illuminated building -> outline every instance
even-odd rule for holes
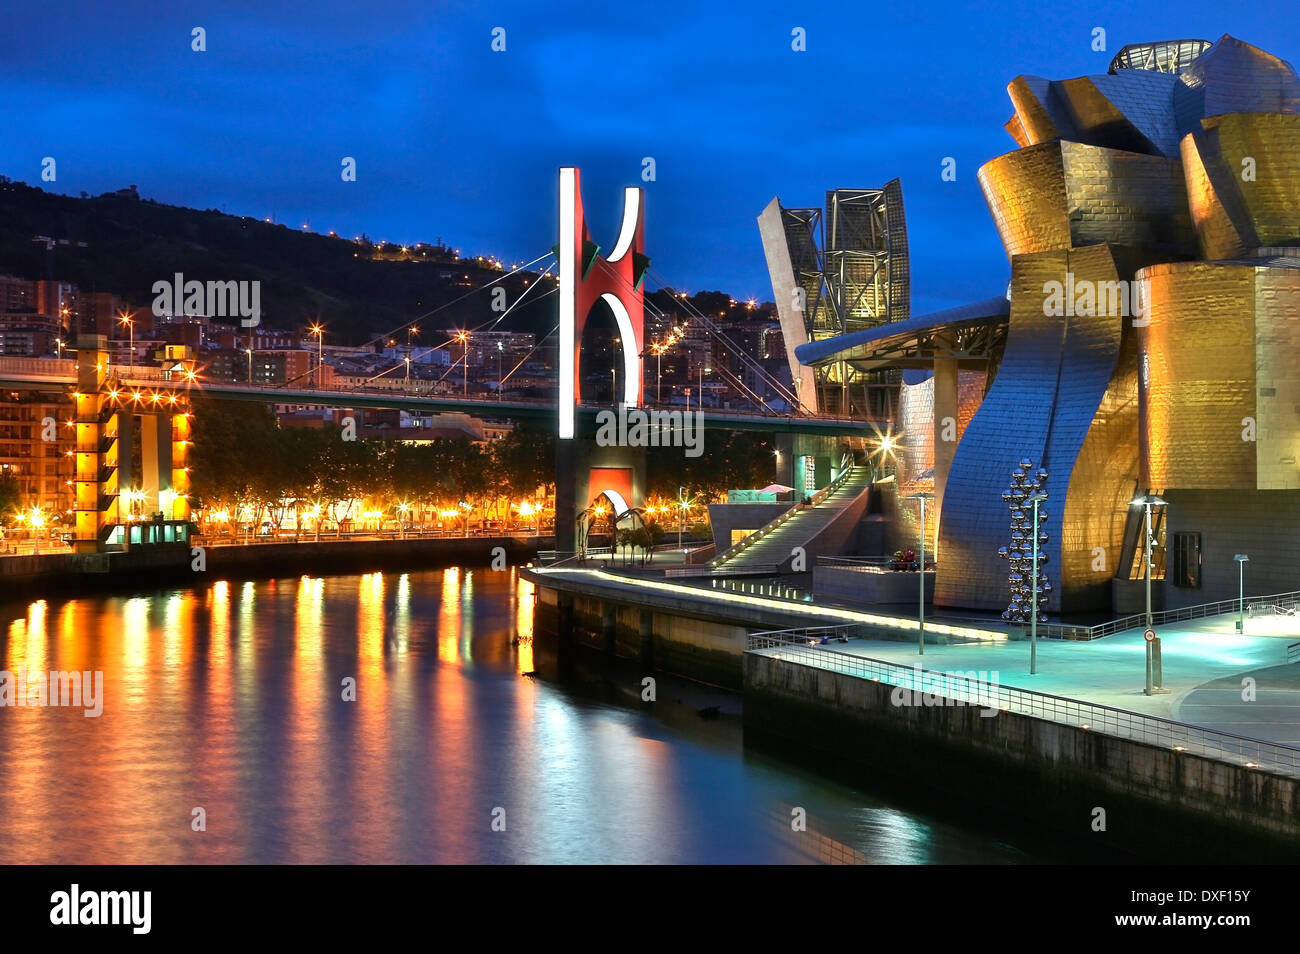
[[[1156,516],[1155,572],[1170,607],[1235,597],[1238,583],[1234,553],[1250,554],[1247,589],[1258,594],[1294,590],[1300,544],[1292,542],[1300,515],[1300,139],[1300,80],[1290,64],[1226,35],[1216,42],[1181,40],[1124,47],[1106,74],[1056,81],[1020,75],[1007,88],[1015,112],[1005,127],[1019,148],[984,164],[978,178],[1012,267],[1006,300],[817,340],[815,327],[796,357],[819,376],[836,367],[928,369],[931,398],[910,421],[906,381],[892,420],[909,434],[928,429],[936,438],[912,438],[913,470],[930,470],[941,501],[935,603],[993,610],[1007,606],[1009,566],[994,555],[1008,539],[1006,480],[1022,459],[1050,472],[1052,492],[1044,522],[1051,613],[1133,608],[1141,574],[1143,513],[1130,502],[1140,494],[1157,493],[1169,503]],[[982,370],[988,385],[958,400],[958,372]],[[950,441],[937,437],[948,416],[958,424]]]

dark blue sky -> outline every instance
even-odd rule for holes
[[[713,288],[771,299],[754,218],[775,194],[788,206],[820,205],[829,187],[873,187],[901,175],[910,230],[914,311],[929,311],[1002,292],[1009,270],[974,175],[980,164],[1015,147],[1001,126],[1012,112],[1004,86],[1020,72],[1060,78],[1105,71],[1113,52],[1128,42],[1232,34],[1293,62],[1300,53],[1300,20],[1276,4],[1211,2],[814,4],[807,12],[790,3],[525,4],[312,2],[293,12],[225,0],[207,5],[138,2],[9,4],[0,33],[0,173],[38,185],[42,156],[57,159],[56,192],[97,194],[132,183],[158,201],[249,215],[402,242],[445,240],[457,248],[512,260],[533,258],[555,243],[555,167],[579,164],[598,243],[614,243],[620,186],[639,182],[642,156],[655,157],[658,181],[647,183],[647,242],[656,268],[681,289]],[[340,181],[341,157],[357,158],[357,182]],[[207,30],[207,53],[190,51],[190,30]],[[957,158],[957,182],[940,181],[944,156]],[[807,30],[807,53],[791,51],[791,29]],[[1091,51],[1092,28],[1107,29],[1107,52]],[[491,52],[491,30],[505,27],[507,52]]]

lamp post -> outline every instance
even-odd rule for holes
[[[462,331],[457,334],[457,339],[462,343],[463,385],[462,395],[467,398],[467,379],[468,357],[468,343],[469,337],[466,332]]]
[[[1040,504],[1047,499],[1047,494],[1037,491],[1028,498],[1033,507],[1033,528],[1031,586],[1031,655],[1030,674],[1036,674],[1036,638],[1038,619],[1038,597],[1039,533]]]
[[[123,312],[119,317],[119,321],[128,327],[129,341],[129,345],[128,366],[133,368],[134,351],[133,344],[133,321],[129,313]]]
[[[684,518],[686,507],[684,496],[684,487],[679,487],[679,522],[678,549],[682,550],[683,542]]]
[[[323,362],[323,327],[318,324],[311,325],[311,333],[318,337],[318,361],[316,369],[316,376],[315,385],[317,390],[321,390],[323,377],[321,369]]]
[[[498,371],[497,382],[497,391],[498,401],[502,400],[502,364],[503,344],[499,339],[496,343]]]
[[[664,347],[660,344],[655,344],[653,350],[657,359],[656,390],[656,404],[661,404],[662,355]]]
[[[253,352],[251,348],[246,349],[247,363],[247,382],[250,387],[253,382],[252,378],[253,372],[252,364],[253,358]]]
[[[701,411],[704,403],[703,378],[705,373],[711,373],[712,369],[701,365],[699,371],[699,395],[698,405]]]
[[[1151,583],[1152,579],[1152,550],[1154,543],[1154,539],[1152,531],[1152,508],[1166,506],[1167,502],[1157,495],[1148,493],[1132,499],[1131,505],[1142,505],[1145,510],[1145,544],[1144,548],[1145,568],[1145,603],[1146,607],[1145,618],[1146,626],[1149,630],[1153,624]]]
[[[405,358],[405,382],[404,386],[405,390],[409,392],[410,388],[410,380],[411,358],[409,353]]]
[[[1249,555],[1239,553],[1234,556],[1234,560],[1238,562],[1239,568],[1239,620],[1238,618],[1236,629],[1239,634],[1244,634],[1244,563],[1249,561]]]
[[[925,521],[926,501],[935,498],[931,492],[922,492],[910,495],[908,499],[918,500],[920,507],[920,542],[918,576],[919,574],[919,596],[918,619],[919,623],[918,640],[918,655],[924,655],[924,645],[925,625],[924,620],[925,598],[924,576],[925,570],[925,545],[926,525]]]

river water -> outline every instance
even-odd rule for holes
[[[654,705],[595,692],[582,680],[553,681],[533,637],[533,587],[510,572],[449,570],[217,583],[141,594],[0,603],[0,671],[102,671],[102,715],[87,718],[84,706],[0,707],[0,863],[786,863],[838,861],[869,863],[1024,862],[1025,854],[987,834],[945,823],[744,748],[738,698],[663,679]],[[696,713],[703,701],[721,704],[722,717],[708,722]]]

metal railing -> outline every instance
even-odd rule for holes
[[[854,567],[863,566],[884,566],[891,565],[894,561],[893,557],[887,556],[855,557],[829,556],[817,556],[817,565]]]
[[[701,565],[669,568],[665,570],[665,577],[712,577],[750,575],[779,575],[781,567],[777,564],[765,564],[743,565],[731,567],[725,566],[714,567],[707,565]]]
[[[801,501],[796,503],[777,517],[710,561],[710,566],[717,566],[741,553],[797,514],[803,505]],[[810,498],[811,506],[815,507],[836,491],[852,473],[855,468],[851,461],[841,462],[844,467],[840,475],[825,487],[815,492]]]
[[[417,380],[411,388],[370,385],[350,385],[326,389],[296,386],[296,379],[280,383],[246,383],[242,380],[220,380],[201,376],[197,383],[231,390],[267,392],[272,400],[279,391],[289,403],[300,403],[304,396],[319,395],[333,397],[344,395],[387,397],[397,392],[403,396],[453,400],[462,405],[481,405],[484,411],[554,407],[554,401],[549,399],[514,398],[503,401],[494,397],[460,399],[455,387],[421,388],[431,382]],[[805,411],[800,409],[787,413],[762,405],[754,407],[708,407],[705,411],[726,419],[756,419],[842,423],[864,429],[874,426],[883,430],[889,422],[865,420],[859,416]],[[0,357],[0,372],[21,374],[28,378],[76,384],[76,360],[47,357]],[[108,372],[128,386],[132,382],[173,381],[169,370],[149,364],[124,365],[114,362]],[[645,402],[638,407],[648,410],[684,411],[683,404]]]
[[[928,694],[937,691],[942,697],[974,706],[1019,714],[1228,762],[1235,761],[1249,768],[1266,768],[1300,778],[1300,748],[1246,737],[1117,708],[1044,693],[1004,686],[957,672],[943,672],[905,666],[809,644],[814,628],[807,630],[783,630],[752,633],[747,640],[747,651],[776,650],[770,655],[783,661],[876,681]]]
[[[1239,598],[1219,601],[1152,613],[1153,624],[1157,624],[1216,616],[1239,610],[1242,602]],[[1095,638],[1145,625],[1146,617],[1145,613],[1131,615],[1117,620],[1091,627]],[[1246,609],[1259,605],[1269,605],[1289,607],[1300,605],[1300,590],[1286,593],[1245,598]]]
[[[859,624],[835,624],[831,625],[799,627],[750,633],[747,638],[747,650],[773,648],[790,645],[807,645],[824,637],[839,638],[851,638],[859,635],[860,628]]]
[[[1037,631],[1038,637],[1086,641],[1107,636],[1146,625],[1146,613],[1139,613],[1094,625],[1054,623],[1038,623]],[[1173,622],[1212,617],[1240,611],[1241,605],[1239,598],[1152,612],[1152,625],[1158,625]],[[1249,616],[1268,615],[1280,615],[1295,616],[1300,608],[1300,591],[1246,598],[1243,611]],[[988,625],[996,621],[971,617],[941,616],[943,620],[978,622]],[[1011,624],[1028,633],[1028,624]]]

